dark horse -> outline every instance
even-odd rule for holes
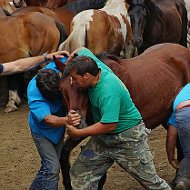
[[[187,12],[185,6],[184,0],[126,0],[130,4],[128,11],[131,21],[132,30],[133,34],[133,45],[138,48],[140,54],[146,49],[151,46],[155,44],[168,42],[171,43],[178,43],[186,47],[187,45]]]
[[[102,59],[103,62],[110,67],[113,71],[124,83],[128,89],[135,104],[141,113],[147,128],[153,129],[154,128],[161,124],[165,126],[172,109],[172,104],[176,95],[184,85],[190,82],[190,52],[188,49],[177,44],[160,44],[151,47],[139,56],[129,59],[121,59],[111,56],[107,56]],[[89,105],[89,101],[87,93],[78,89],[76,85],[70,83],[70,75],[61,80],[60,89],[63,94],[63,100],[68,109],[81,110],[81,113],[89,119],[88,115]],[[69,181],[69,171],[70,167],[69,162],[69,156],[70,152],[81,140],[75,141],[69,138],[63,149],[61,157],[61,164],[64,180]],[[63,71],[65,69],[59,65],[61,65],[58,60],[56,60],[58,68]]]

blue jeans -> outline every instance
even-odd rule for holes
[[[190,157],[190,107],[186,107],[182,108],[176,112],[175,117],[176,117],[177,129],[178,134],[181,146],[184,156],[185,157]]]
[[[33,188],[36,190],[58,190],[58,183],[59,179],[60,165],[59,160],[61,152],[63,145],[63,137],[58,144],[54,144],[46,138],[38,136],[33,133],[32,132],[32,136],[38,152],[40,156],[41,160],[41,167],[32,183],[31,188]]]

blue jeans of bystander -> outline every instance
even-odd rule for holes
[[[41,159],[41,167],[32,183],[31,188],[31,189],[40,190],[58,190],[58,185],[60,166],[59,159],[63,145],[63,140],[62,138],[58,144],[54,144],[50,141],[47,139],[43,137],[41,137],[32,133],[32,136],[35,143],[36,147]]]
[[[177,124],[177,130],[181,146],[184,156],[185,157],[190,157],[190,107],[184,107],[177,111],[175,115]]]
[[[188,106],[189,107],[185,107],[178,110],[175,115],[176,119],[177,126],[177,130],[180,142],[184,157],[180,164],[179,170],[178,170],[175,181],[176,185],[175,189],[178,190],[186,189],[190,189],[190,107]]]

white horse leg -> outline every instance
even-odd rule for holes
[[[14,111],[18,110],[17,109],[17,106],[19,106],[21,102],[21,100],[17,92],[17,90],[14,91],[10,90],[9,91],[9,100],[6,106],[6,108],[4,112],[8,113]]]

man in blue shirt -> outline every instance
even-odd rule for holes
[[[173,112],[170,117],[168,121],[169,129],[168,127],[166,146],[167,154],[169,163],[176,169],[178,170],[175,181],[176,185],[175,190],[183,190],[190,189],[190,83],[186,84],[182,89],[176,97],[174,102],[173,105]],[[184,158],[182,160],[180,164],[179,163],[177,159],[175,159],[175,148],[177,140],[178,135],[183,154]]]
[[[30,82],[27,89],[28,103],[30,110],[28,119],[31,132],[32,136],[38,152],[41,159],[41,167],[31,185],[30,190],[58,190],[58,183],[60,167],[59,159],[61,152],[63,144],[63,138],[65,129],[65,125],[72,123],[77,126],[80,122],[80,116],[77,114],[72,114],[72,110],[66,117],[66,110],[62,102],[61,95],[59,91],[59,82],[60,78],[56,67],[54,62],[50,62],[44,69],[40,70],[36,76]],[[61,58],[62,63],[66,61],[66,57]],[[71,120],[70,115],[75,116],[75,120]]]

